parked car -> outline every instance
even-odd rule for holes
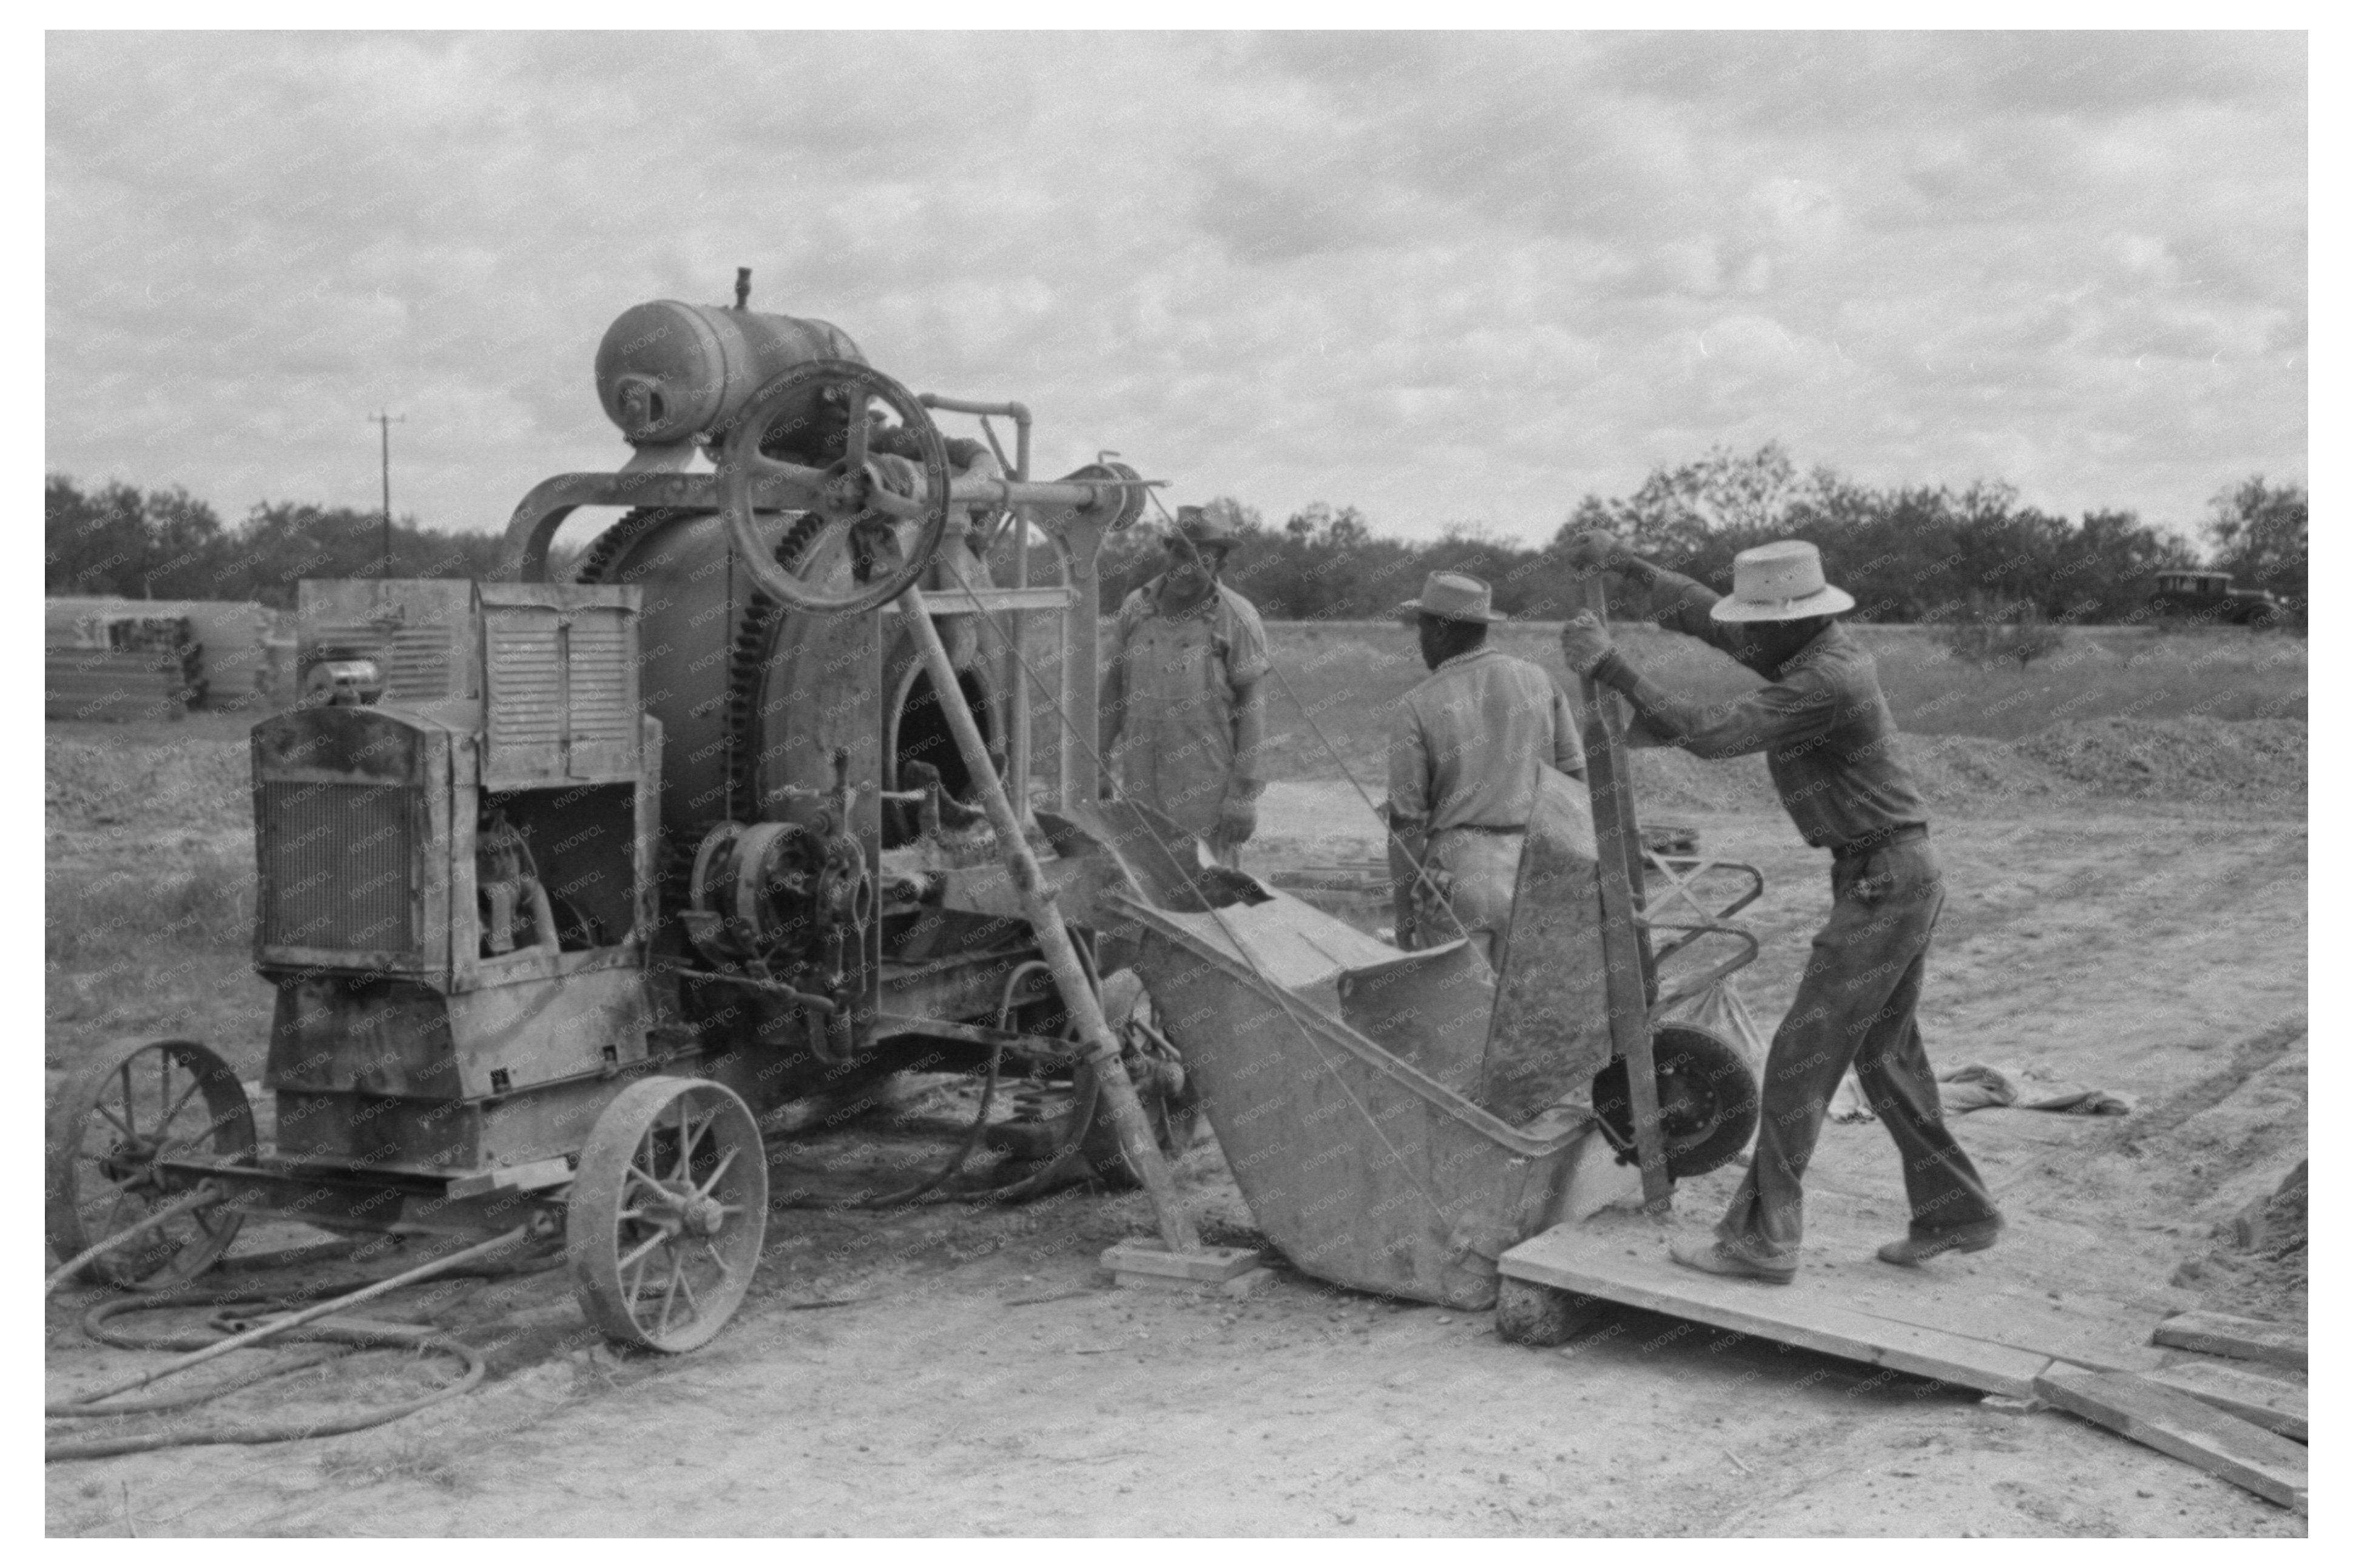
[[[2235,588],[2232,575],[2225,572],[2184,570],[2158,573],[2149,603],[2152,611],[2161,618],[2254,627],[2272,625],[2284,615],[2286,607],[2267,590]]]

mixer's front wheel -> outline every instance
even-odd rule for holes
[[[744,1102],[718,1083],[658,1076],[632,1085],[605,1108],[584,1147],[567,1200],[566,1248],[575,1295],[590,1322],[614,1340],[671,1352],[691,1350],[713,1338],[744,1298],[760,1256],[767,1210],[766,1164],[758,1127]]]
[[[46,1212],[47,1241],[61,1262],[111,1236],[122,1234],[193,1192],[196,1184],[163,1168],[162,1161],[177,1154],[234,1160],[253,1155],[257,1142],[250,1106],[237,1075],[217,1054],[195,1041],[114,1041],[66,1082],[48,1117]],[[165,1288],[190,1280],[215,1264],[236,1238],[243,1217],[223,1209],[198,1208],[172,1217],[87,1265],[84,1277],[132,1288]]]

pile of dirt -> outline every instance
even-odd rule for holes
[[[2309,731],[2305,722],[2287,719],[2257,719],[2228,722],[2200,718],[2155,720],[2107,718],[2058,724],[2017,742],[2015,750],[2063,779],[2098,795],[2175,800],[2284,800],[2304,794],[2306,783]]]
[[[2307,726],[2298,720],[2109,719],[2062,722],[2016,742],[1961,735],[1902,735],[1899,745],[1933,813],[2000,814],[2021,803],[2041,806],[2112,800],[2195,802],[2246,810],[2292,808],[2306,795]],[[1672,748],[1637,750],[1633,763],[1639,800],[1666,810],[1735,811],[1775,808],[1778,799],[1761,755],[1709,762]]]
[[[134,821],[185,826],[227,826],[249,821],[251,810],[249,751],[245,742],[199,737],[154,747],[116,746],[51,736],[47,739],[46,805],[53,825],[102,824]]]
[[[2111,1149],[2133,1159],[2145,1183],[2162,1192],[2179,1213],[2211,1225],[2211,1238],[2181,1264],[2171,1283],[2199,1291],[2208,1309],[2284,1320],[2303,1320],[2307,1313],[2306,1240],[2309,1021],[2300,1013],[2285,1017],[2232,1044],[2229,1057],[2211,1071],[2144,1108],[2111,1135]]]
[[[2308,1322],[2308,1161],[2300,1161],[2269,1195],[2250,1203],[2217,1228],[2217,1243],[2211,1250],[2185,1264],[2174,1282],[2200,1289],[2206,1309],[2289,1322]]]

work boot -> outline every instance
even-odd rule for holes
[[[1747,1278],[1784,1286],[1793,1279],[1798,1268],[1794,1263],[1784,1266],[1765,1263],[1728,1247],[1719,1240],[1706,1243],[1683,1243],[1672,1245],[1669,1252],[1673,1262],[1700,1272],[1725,1277]]]
[[[1991,1247],[2004,1224],[1999,1217],[1989,1220],[1911,1236],[1879,1246],[1876,1255],[1881,1261],[1899,1266],[1916,1267],[1927,1260],[1947,1252],[1972,1253]]]

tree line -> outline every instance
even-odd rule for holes
[[[1857,598],[1859,617],[1884,622],[2127,622],[2145,618],[2154,573],[2200,567],[2232,572],[2239,586],[2268,588],[2300,623],[2306,600],[2307,503],[2305,487],[2252,477],[2218,493],[2202,525],[2206,552],[2124,510],[2086,511],[2076,522],[2023,504],[2008,484],[1866,486],[1821,466],[1802,473],[1778,442],[1744,456],[1717,448],[1694,462],[1656,468],[1630,496],[1585,496],[1544,546],[1523,545],[1475,525],[1451,527],[1436,541],[1419,543],[1379,535],[1356,508],[1316,503],[1271,527],[1255,509],[1227,497],[1219,503],[1240,540],[1225,574],[1270,620],[1386,618],[1433,570],[1464,571],[1493,584],[1497,609],[1518,617],[1560,620],[1581,607],[1581,586],[1563,554],[1567,539],[1583,527],[1605,526],[1661,564],[1727,592],[1736,553],[1775,539],[1803,538],[1820,546],[1830,577]],[[1133,530],[1111,542],[1102,564],[1105,609],[1161,569],[1159,535]],[[1613,603],[1620,615],[1642,615],[1641,603]]]
[[[85,490],[68,475],[50,474],[45,485],[45,588],[47,594],[164,599],[249,600],[291,609],[301,579],[375,577],[385,574],[382,514],[301,503],[264,502],[235,525],[226,525],[210,505],[177,486],[144,492],[117,482]],[[406,515],[391,528],[391,576],[398,577],[483,577],[494,575],[501,541],[499,535],[434,530]]]
[[[2201,525],[2204,551],[2121,510],[2087,511],[2075,522],[2022,504],[2007,484],[1866,486],[1820,466],[1802,473],[1778,442],[1744,455],[1715,449],[1694,462],[1659,467],[1628,497],[1585,496],[1544,546],[1526,546],[1474,524],[1453,526],[1433,542],[1381,535],[1356,507],[1314,503],[1271,527],[1256,509],[1227,497],[1220,503],[1240,539],[1226,576],[1271,620],[1386,618],[1433,570],[1464,571],[1493,583],[1498,609],[1521,618],[1561,619],[1581,604],[1581,588],[1563,553],[1566,539],[1585,526],[1606,526],[1659,562],[1724,590],[1737,550],[1790,536],[1820,545],[1831,578],[1855,596],[1862,618],[1887,622],[2046,621],[2088,623],[2131,621],[2144,615],[2155,572],[2206,566],[2278,596],[2300,623],[2306,598],[2306,490],[2253,476],[2217,493]],[[380,514],[302,503],[262,502],[233,526],[181,487],[142,492],[117,482],[86,490],[67,475],[50,474],[46,483],[45,588],[49,594],[244,599],[290,608],[301,577],[368,577],[385,572]],[[409,515],[392,526],[391,576],[483,577],[496,571],[500,535],[426,528]],[[1163,567],[1159,531],[1136,527],[1108,541],[1100,565],[1105,612]],[[1641,615],[1645,606],[1618,603],[1620,615]]]

